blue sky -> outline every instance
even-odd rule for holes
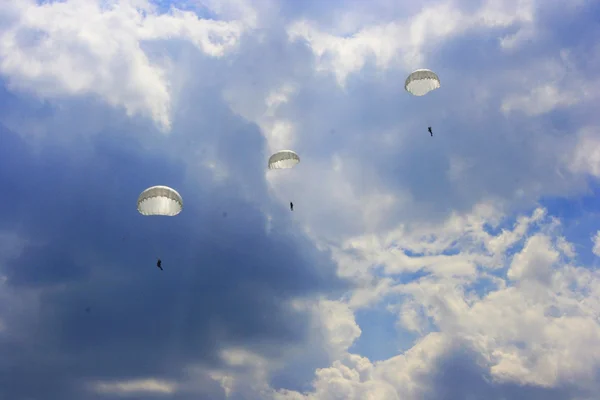
[[[406,2],[233,0],[172,2],[71,0],[42,2],[25,0],[4,5],[0,12],[0,270],[0,398],[16,399],[120,399],[124,398],[269,400],[392,399],[593,399],[598,390],[600,358],[600,142],[598,110],[600,87],[600,8],[595,1],[473,0]],[[142,217],[134,206],[139,192],[152,185],[169,185],[184,198],[184,212],[173,218]],[[405,76],[416,68],[429,68],[440,74],[441,88],[421,98],[404,91]],[[268,155],[285,148],[295,149],[303,161],[290,171],[267,171]],[[156,257],[163,259],[164,272],[155,267]]]

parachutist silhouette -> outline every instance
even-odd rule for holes
[[[157,266],[161,271],[163,270],[162,265],[161,267],[162,261],[159,259],[161,258],[159,258],[156,265],[157,265]]]
[[[294,207],[293,202],[290,202],[290,210],[293,211]]]
[[[428,130],[432,138],[433,135],[432,130],[432,128],[431,127],[428,127]]]

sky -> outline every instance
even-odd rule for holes
[[[207,399],[214,400],[431,400],[500,399],[592,400],[600,390],[600,26],[600,4],[593,0],[319,1],[236,0],[176,1],[121,0],[1,1],[0,13],[0,251],[0,398],[19,400]],[[145,217],[136,212],[136,198],[147,186],[169,185],[183,196],[184,210],[175,217]],[[408,73],[426,67],[438,73],[442,87],[422,97],[411,96],[403,87]],[[293,170],[268,171],[267,160],[273,152],[293,148],[302,160]],[[164,271],[155,267],[160,256]]]

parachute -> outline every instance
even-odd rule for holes
[[[137,201],[137,208],[140,214],[147,216],[159,215],[164,216],[174,216],[180,213],[183,207],[183,202],[182,198],[178,192],[171,188],[166,186],[154,186],[149,188],[148,188],[141,193]]]
[[[405,90],[413,95],[418,96],[422,96],[433,90],[440,88],[440,82],[439,78],[436,73],[430,70],[426,69],[419,69],[414,71],[406,78],[405,85]]]
[[[297,165],[300,161],[298,154],[291,150],[281,150],[271,155],[268,161],[268,170],[281,169],[291,169]],[[293,210],[293,204],[294,203],[290,202],[290,210],[294,211]]]
[[[268,169],[287,169],[292,168],[297,165],[300,161],[299,157],[294,151],[288,150],[283,150],[272,154],[268,161]]]

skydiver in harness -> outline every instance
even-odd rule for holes
[[[428,131],[429,131],[431,137],[433,137],[432,128],[430,127],[428,127]]]
[[[293,211],[294,207],[293,202],[290,202],[290,210]]]
[[[158,268],[162,271],[163,269],[161,265],[162,263],[161,259],[159,258],[156,265],[157,265]]]

